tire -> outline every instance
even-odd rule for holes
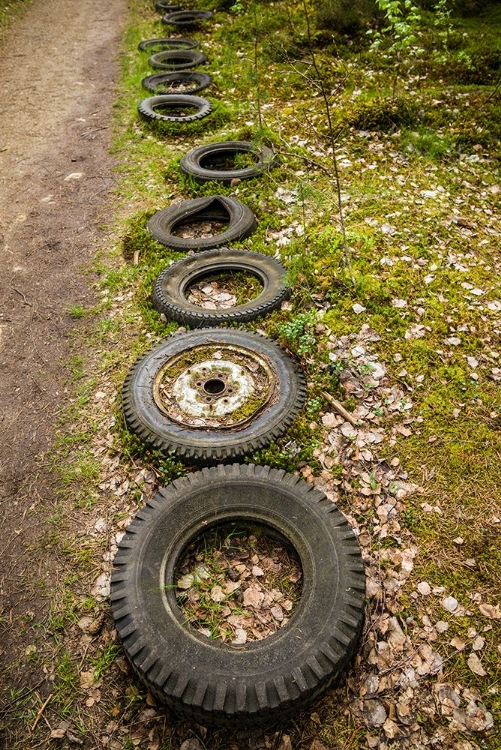
[[[183,27],[196,26],[201,22],[211,20],[215,14],[211,11],[205,10],[185,10],[165,14],[162,18],[162,23],[167,24],[174,25],[178,27]]]
[[[194,328],[223,325],[233,322],[245,322],[253,320],[279,307],[290,295],[290,288],[285,285],[285,268],[276,260],[263,254],[227,248],[208,250],[201,255],[191,255],[177,262],[164,270],[157,279],[153,291],[153,303],[156,309],[170,319]],[[213,310],[203,309],[187,300],[187,291],[191,285],[205,277],[219,273],[246,271],[259,279],[263,287],[262,292],[255,298],[248,302],[226,309]]]
[[[155,38],[141,41],[138,45],[138,49],[141,51],[161,51],[167,49],[193,49],[198,46],[198,42],[190,39],[170,37],[168,38]]]
[[[207,62],[207,58],[204,53],[191,49],[171,49],[158,52],[150,56],[147,63],[154,69],[167,70],[182,70],[198,66]]]
[[[177,72],[160,73],[144,77],[141,83],[144,89],[159,95],[165,94],[166,95],[181,93],[177,91],[171,91],[170,86],[179,83],[186,83],[193,82],[192,88],[182,90],[183,95],[193,95],[199,93],[211,84],[213,80],[209,74],[195,71],[191,72],[179,71]]]
[[[194,122],[207,116],[212,111],[212,107],[209,101],[203,98],[189,95],[179,94],[175,95],[161,95],[147,98],[141,101],[138,107],[139,114],[145,119],[152,121],[183,123]],[[165,109],[166,107],[195,109],[194,114],[172,115],[168,115],[158,111],[156,108],[160,108]]]
[[[269,170],[275,156],[272,150],[263,146],[257,147],[250,142],[242,141],[228,141],[200,146],[193,149],[184,156],[180,163],[180,169],[182,173],[193,178],[198,183],[204,183],[208,181],[217,181],[230,184],[233,179],[249,179],[260,176],[263,172]],[[240,153],[252,154],[257,161],[254,165],[240,169],[220,170],[216,168],[206,168],[203,163],[224,159]]]
[[[155,213],[148,222],[148,229],[154,238],[163,244],[179,251],[202,250],[210,249],[242,239],[250,235],[256,228],[257,224],[254,214],[247,206],[235,199],[227,196],[217,195],[184,201],[178,204],[174,204]],[[229,220],[228,228],[221,233],[204,238],[184,238],[176,236],[173,231],[179,227],[192,222],[195,218],[201,221],[220,220]]]
[[[169,13],[181,10],[183,6],[170,4],[164,0],[159,0],[155,4],[155,9],[163,13]]]
[[[234,464],[195,472],[163,489],[140,510],[119,545],[111,579],[111,605],[116,628],[134,670],[157,698],[182,715],[201,724],[238,727],[253,726],[284,720],[319,696],[344,673],[357,644],[363,624],[365,579],[359,546],[346,519],[324,494],[295,476],[264,466]],[[204,529],[234,522],[258,524],[294,548],[301,562],[303,577],[302,597],[287,625],[266,639],[234,647],[205,637],[184,624],[175,599],[176,565],[184,549]]]
[[[208,462],[241,457],[267,445],[285,432],[304,403],[305,395],[304,377],[290,358],[278,345],[260,335],[232,329],[207,328],[176,335],[166,339],[135,363],[126,377],[123,388],[123,411],[127,427],[145,442],[166,454],[175,453],[182,459]]]

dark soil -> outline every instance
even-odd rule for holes
[[[104,236],[96,226],[113,186],[112,159],[109,154],[111,110],[118,70],[116,56],[124,10],[122,0],[74,2],[67,0],[34,0],[0,37],[1,57],[2,122],[0,128],[0,231],[4,253],[0,270],[0,419],[2,438],[0,485],[3,563],[0,581],[0,662],[3,675],[0,680],[6,698],[3,717],[12,719],[16,706],[12,698],[35,687],[43,694],[49,692],[42,666],[33,660],[27,665],[26,649],[35,642],[51,605],[51,590],[65,572],[51,551],[38,543],[47,537],[56,489],[45,464],[53,442],[57,419],[69,399],[68,370],[73,334],[80,324],[68,314],[72,306],[90,307],[94,300],[82,270],[93,258]],[[18,747],[13,734],[6,733],[6,747]],[[33,747],[26,739],[20,746]]]

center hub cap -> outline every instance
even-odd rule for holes
[[[226,429],[243,425],[256,416],[274,395],[276,376],[267,360],[254,352],[240,347],[200,346],[171,358],[158,373],[154,386],[154,397],[158,407],[171,419],[186,426]]]

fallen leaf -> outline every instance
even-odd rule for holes
[[[219,603],[225,600],[226,596],[220,585],[216,585],[212,587],[210,594],[212,600]]]
[[[467,662],[470,669],[477,675],[482,677],[487,675],[487,672],[485,671],[479,658],[475,653],[471,653],[469,657]]]
[[[442,605],[448,612],[452,613],[458,609],[459,604],[458,600],[451,596],[444,598],[443,602],[442,600]]]
[[[94,684],[94,671],[89,671],[87,672],[80,672],[80,688],[85,689],[91,688],[89,687]]]
[[[494,606],[490,604],[480,604],[479,609],[480,613],[484,616],[491,619],[501,619],[501,610],[500,605]]]
[[[244,606],[248,606],[256,608],[259,608],[264,598],[264,594],[256,588],[250,585],[245,591],[243,595],[243,600]]]
[[[387,718],[387,713],[383,704],[378,700],[368,700],[364,702],[363,715],[367,726],[371,727],[382,726],[385,722]]]

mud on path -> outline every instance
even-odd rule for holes
[[[35,0],[0,38],[2,112],[0,116],[0,233],[2,249],[0,272],[0,503],[3,563],[0,578],[0,711],[0,718],[7,719],[17,708],[11,697],[36,687],[42,697],[47,691],[42,664],[26,656],[50,607],[50,590],[64,573],[58,561],[37,542],[46,534],[55,491],[44,464],[44,456],[51,446],[58,414],[68,399],[66,366],[73,332],[79,324],[67,312],[73,306],[89,307],[94,302],[82,269],[93,257],[103,236],[96,224],[113,185],[113,161],[109,154],[111,113],[118,71],[116,58],[119,36],[124,17],[124,0],[84,0]],[[17,744],[20,738],[5,734],[6,747],[32,747],[39,742]]]

